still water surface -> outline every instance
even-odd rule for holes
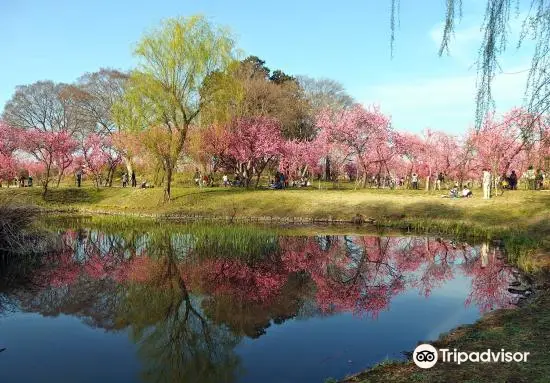
[[[3,284],[0,293],[0,349],[0,382],[77,382],[82,383],[167,382],[320,383],[328,377],[340,378],[388,358],[403,358],[402,351],[413,349],[419,340],[430,340],[460,324],[472,323],[488,310],[508,306],[514,301],[507,290],[514,272],[501,261],[500,251],[486,245],[474,246],[461,242],[431,237],[357,235],[343,236],[281,236],[264,229],[207,226],[193,227],[163,225],[152,230],[77,228],[60,230],[60,250]]]

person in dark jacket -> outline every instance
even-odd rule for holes
[[[509,186],[511,190],[517,190],[517,184],[518,178],[517,180],[517,175],[513,169],[509,177],[508,178]]]

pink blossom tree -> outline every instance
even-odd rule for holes
[[[529,140],[524,136],[525,129],[532,121],[532,117],[524,111],[520,109],[514,109],[507,113],[499,120],[492,114],[487,117],[481,129],[478,131],[471,130],[469,134],[469,140],[474,150],[477,163],[478,171],[482,168],[488,168],[493,175],[493,179],[497,180],[500,175],[507,172],[512,167],[519,169],[526,168],[525,164],[521,163],[522,154],[529,148],[530,144]]]
[[[320,173],[320,162],[324,154],[320,146],[313,142],[298,140],[290,140],[283,143],[283,154],[279,164],[280,171],[288,172],[292,175],[298,177],[303,177],[312,172]]]
[[[424,144],[420,152],[420,168],[419,174],[426,178],[425,188],[428,190],[433,186],[432,182],[439,172],[444,173],[451,177],[454,173],[456,162],[454,157],[458,152],[458,145],[455,138],[443,132],[426,129],[422,137]]]
[[[7,181],[9,186],[9,181],[15,177],[17,173],[17,163],[13,155],[14,152],[17,146],[15,136],[15,130],[7,125],[0,121],[0,188],[3,181]]]
[[[363,186],[366,187],[368,173],[374,169],[380,170],[386,167],[387,162],[392,155],[391,144],[392,133],[389,118],[380,112],[379,108],[373,107],[366,109],[358,104],[352,108],[339,111],[334,111],[326,109],[321,112],[317,119],[317,126],[325,132],[328,143],[332,144],[334,149],[339,150],[346,154],[346,158],[356,161],[363,174]]]
[[[113,146],[111,138],[109,136],[99,135],[92,132],[84,141],[81,148],[83,160],[87,170],[93,175],[95,184],[98,189],[102,182],[103,174],[105,170],[107,171],[106,180],[110,187],[112,183],[112,178],[115,168],[123,161],[119,153]]]
[[[56,160],[72,156],[77,146],[76,142],[67,131],[56,132],[50,131],[28,130],[17,129],[18,147],[31,155],[39,162],[44,165],[44,173],[41,180],[43,188],[43,197],[45,197],[55,168]]]
[[[256,186],[258,185],[261,175],[267,166],[279,158],[283,151],[283,139],[279,124],[276,120],[266,117],[253,117],[249,118],[238,118],[230,125],[230,147],[229,152],[244,169],[245,181],[246,186],[250,185],[253,175],[256,174]]]
[[[214,172],[221,168],[227,171],[231,171],[235,170],[235,160],[230,153],[231,135],[227,126],[216,124],[212,124],[204,128],[200,129],[196,127],[190,132],[189,151],[195,162],[205,168],[210,164],[213,164],[212,171]]]

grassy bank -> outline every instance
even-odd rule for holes
[[[216,188],[174,187],[173,192],[173,202],[162,203],[163,193],[161,189],[108,188],[98,189],[88,187],[79,189],[62,187],[50,191],[45,200],[41,198],[39,188],[24,188],[0,189],[0,194],[10,195],[17,200],[53,209],[73,209],[86,213],[100,212],[130,214],[217,217],[229,217],[239,220],[255,217],[283,219],[290,217],[315,220],[350,220],[358,214],[374,220],[381,225],[409,229],[421,232],[438,232],[455,236],[505,239],[509,248],[550,247],[550,192],[513,191],[488,201],[481,199],[478,192],[472,199],[456,199],[441,198],[441,193],[405,190],[320,190],[316,189],[260,190],[246,190],[239,188]],[[521,255],[519,250],[513,252],[520,257],[513,261],[525,268],[530,268],[533,260],[544,263],[546,259],[538,254]]]

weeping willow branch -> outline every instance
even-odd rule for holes
[[[515,4],[515,14],[519,16],[521,3],[528,3],[529,11],[524,21],[517,48],[521,47],[523,41],[528,39],[533,41],[535,45],[528,77],[524,92],[526,108],[530,114],[540,117],[546,115],[550,109],[550,0],[486,0],[485,14],[481,29],[483,37],[478,54],[477,67],[475,125],[478,130],[482,127],[484,120],[488,113],[493,112],[495,107],[492,91],[493,80],[501,71],[498,59],[506,50],[508,43],[508,35],[512,8]],[[450,52],[451,39],[454,34],[457,23],[462,18],[463,8],[462,0],[447,0],[442,38],[439,50],[439,55]],[[391,0],[391,41],[392,57],[395,38],[395,29],[396,22],[399,18],[399,6],[400,0]],[[533,129],[540,124],[535,123],[541,118],[535,118],[532,125]]]
[[[449,49],[451,38],[454,34],[456,22],[456,15],[458,10],[459,18],[459,22],[462,17],[462,0],[447,0],[446,9],[446,14],[444,26],[442,39],[439,51],[439,57],[445,52],[450,53],[450,49]]]
[[[392,0],[391,5],[390,27],[391,31],[390,44],[390,53],[392,59],[393,57],[394,45],[395,41],[396,23],[398,27],[400,23],[400,0]]]

